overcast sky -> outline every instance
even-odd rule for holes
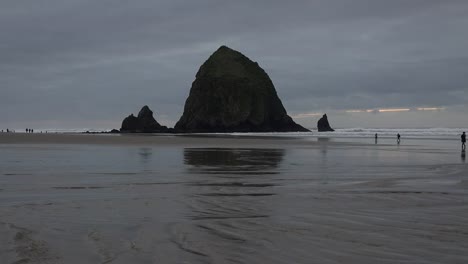
[[[145,104],[152,108],[159,123],[171,126],[178,120],[199,66],[221,45],[226,45],[241,52],[264,68],[272,80],[288,112],[298,123],[314,128],[319,115],[326,112],[334,127],[468,127],[468,0],[324,0],[294,1],[264,0],[249,1],[189,0],[1,0],[0,5],[0,128],[119,128],[124,117],[139,110]],[[409,109],[402,112],[378,112],[389,108]],[[417,108],[442,108],[437,110],[417,110]],[[358,109],[365,112],[348,112]]]

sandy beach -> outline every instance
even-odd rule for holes
[[[399,146],[391,139],[382,139],[377,145],[370,139],[277,136],[183,135],[44,134],[1,133],[0,141],[0,263],[468,263],[468,168],[456,142],[432,139],[424,140],[403,140]]]

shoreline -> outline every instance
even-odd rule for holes
[[[175,146],[212,147],[249,148],[303,148],[314,147],[323,145],[334,146],[393,146],[392,137],[384,137],[379,138],[379,145],[375,144],[374,138],[337,135],[317,134],[304,135],[299,133],[296,135],[293,133],[286,135],[281,133],[277,135],[254,134],[192,133],[182,133],[178,134],[168,133],[85,133],[67,132],[45,133],[0,133],[0,145],[25,144],[63,144],[114,145]],[[458,138],[443,138],[424,137],[420,138],[404,138],[403,141],[411,140],[413,145],[415,140],[431,140],[457,142]]]
[[[158,145],[205,146],[214,147],[218,146],[247,147],[264,147],[291,146],[298,147],[306,145],[316,145],[321,143],[311,141],[307,141],[298,137],[260,136],[250,135],[240,136],[215,134],[211,135],[203,134],[97,134],[75,133],[36,133],[32,134],[24,133],[4,133],[0,135],[0,144],[74,144],[119,145]]]

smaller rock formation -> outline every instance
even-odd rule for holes
[[[319,120],[317,123],[318,132],[322,132],[333,131],[335,130],[331,128],[326,114],[324,114]]]
[[[163,133],[168,131],[168,128],[166,126],[162,126],[154,119],[153,114],[149,107],[145,105],[140,111],[137,117],[132,114],[123,120],[122,125],[120,132],[125,133]]]

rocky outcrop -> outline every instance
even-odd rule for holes
[[[240,53],[225,46],[221,46],[200,68],[192,85],[189,96],[185,103],[184,112],[182,116],[175,126],[175,130],[181,132],[277,132],[300,131],[310,131],[295,123],[287,114],[271,80],[267,74],[259,65]]]
[[[335,130],[331,128],[326,114],[324,114],[319,120],[317,123],[317,127],[319,132],[333,131]]]
[[[127,133],[154,133],[167,132],[168,130],[167,126],[162,126],[153,118],[153,113],[146,104],[140,111],[137,117],[132,114],[123,120],[122,125],[120,132]]]

